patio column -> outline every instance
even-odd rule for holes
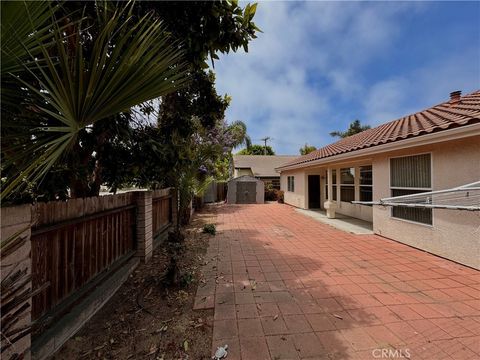
[[[360,168],[359,166],[355,166],[354,171],[354,193],[355,193],[354,197],[355,201],[359,201],[360,199]]]
[[[324,208],[326,209],[326,214],[328,218],[335,218],[336,201],[335,203],[333,200],[333,183],[332,168],[327,168],[327,173],[328,183],[327,187],[328,199],[324,204]]]

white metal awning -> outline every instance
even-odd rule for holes
[[[398,206],[416,208],[432,208],[477,211],[480,211],[480,181],[449,189],[413,194],[394,197],[384,198],[377,201],[366,202],[362,201],[354,201],[351,203],[369,205],[394,206]]]

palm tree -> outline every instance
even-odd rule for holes
[[[22,189],[27,183],[40,181],[54,164],[77,144],[79,131],[87,131],[94,124],[146,101],[163,96],[177,90],[188,82],[188,70],[179,46],[170,40],[162,23],[151,14],[140,18],[133,16],[133,3],[121,4],[111,9],[104,3],[96,3],[97,15],[96,24],[98,30],[93,39],[81,21],[75,23],[55,20],[55,9],[47,2],[39,3],[28,1],[18,5],[21,9],[4,23],[4,5],[11,2],[2,2],[2,55],[9,54],[10,68],[17,69],[7,73],[8,82],[2,80],[2,92],[5,85],[23,108],[23,113],[10,113],[2,119],[2,134],[7,133],[12,141],[5,141],[2,150],[3,169],[7,169],[7,179],[1,194],[2,198]],[[29,14],[31,28],[20,33],[5,30],[11,27],[19,13]],[[14,45],[18,42],[26,49],[23,55]],[[30,14],[48,14],[48,16],[39,16],[34,22]],[[84,45],[86,41],[92,41],[87,52]]]
[[[345,138],[356,134],[369,129],[372,128],[368,125],[361,125],[360,120],[354,120],[349,126],[349,128],[345,131],[336,131],[330,132],[331,137],[336,137]]]
[[[245,145],[246,148],[250,148],[252,145],[251,139],[247,133],[247,127],[245,123],[242,121],[238,120],[233,122],[228,126],[228,130],[231,134],[234,140],[234,148],[243,145]]]

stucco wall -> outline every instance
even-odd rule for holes
[[[476,268],[480,268],[480,212],[433,209],[433,226],[426,225],[409,222],[391,217],[391,209],[374,206],[373,217],[374,232],[378,234]],[[480,136],[469,138],[426,146],[379,155],[373,157],[373,198],[378,199],[390,196],[389,180],[389,158],[393,156],[412,155],[420,153],[431,152],[432,160],[432,182],[433,190],[439,190],[453,187],[480,180]]]
[[[308,209],[308,175],[321,175],[320,186],[320,192],[321,196],[320,201],[322,208],[325,201],[326,201],[325,186],[326,168],[309,168],[300,170],[281,172],[281,188],[284,192],[284,197],[285,203],[301,208]],[[372,211],[372,207],[357,204],[353,204],[346,202],[338,202],[336,211],[340,214],[350,216],[371,222],[373,218]],[[287,192],[287,176],[291,176],[295,175],[295,192]],[[337,169],[337,174],[340,173],[340,168],[345,167],[358,166],[358,163],[343,163],[337,166],[334,163],[332,166]],[[337,175],[337,199],[340,199],[340,176]],[[359,164],[370,164],[364,161]]]
[[[12,207],[1,207],[1,239],[5,241],[16,234],[20,237],[25,239],[24,244],[2,260],[1,280],[4,280],[12,271],[21,270],[26,270],[27,276],[31,274],[31,243],[30,239],[31,235],[31,217],[32,213],[30,204]],[[28,334],[3,352],[2,356],[6,359],[10,358],[14,353],[20,354],[25,352],[25,359],[30,359],[31,336]],[[19,320],[17,324],[13,326],[12,330],[16,328],[18,329],[31,323],[31,297],[28,300],[19,304],[16,308],[20,308],[27,301],[30,305],[24,312],[25,316]],[[31,288],[31,281],[28,282],[23,289]]]
[[[338,202],[336,210],[337,213],[357,218],[365,221],[372,222],[373,220],[373,212],[371,206],[362,205],[358,204],[354,204],[347,202]]]
[[[297,171],[289,171],[281,173],[280,186],[282,191],[284,191],[284,202],[291,205],[301,208],[307,208],[307,204],[306,183],[306,175],[305,170],[301,170]],[[288,191],[287,176],[295,176],[294,185],[294,192]]]

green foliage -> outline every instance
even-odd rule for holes
[[[235,1],[193,1],[172,3],[165,1],[142,1],[138,3],[138,12],[144,14],[153,11],[160,16],[171,33],[173,38],[182,40],[182,47],[186,54],[186,58],[195,70],[200,69],[205,69],[209,67],[208,60],[213,64],[218,58],[217,52],[225,54],[231,51],[235,52],[241,47],[248,53],[248,43],[256,37],[256,32],[260,31],[253,21],[257,6],[256,4],[248,4],[243,8]]]
[[[305,144],[301,149],[300,147],[299,151],[301,155],[305,155],[310,153],[316,150],[316,147],[314,146],[308,145],[306,142]]]
[[[180,280],[180,285],[183,287],[187,287],[191,284],[195,282],[195,273],[191,271],[186,271],[188,272],[182,273]]]
[[[184,85],[187,80],[187,69],[182,59],[182,51],[169,39],[162,23],[151,14],[140,18],[132,16],[133,5],[127,4],[109,11],[98,6],[97,23],[99,28],[91,44],[85,48],[88,31],[81,23],[71,25],[66,31],[54,22],[50,30],[54,37],[53,43],[45,44],[41,38],[36,38],[36,45],[40,50],[38,55],[30,58],[31,66],[25,69],[25,75],[18,75],[18,95],[29,96],[30,107],[37,115],[33,118],[29,118],[24,127],[18,129],[18,114],[3,114],[2,131],[8,127],[11,136],[16,137],[15,130],[21,130],[20,136],[27,134],[31,141],[24,143],[7,142],[7,146],[2,156],[9,180],[2,191],[2,197],[21,189],[25,179],[34,182],[40,181],[48,172],[69,150],[77,151],[79,135],[82,131],[88,132],[95,123],[106,119],[143,102],[169,93]]]
[[[265,200],[268,201],[277,201],[278,199],[278,194],[280,190],[274,188],[272,184],[267,184],[267,186],[265,188]]]
[[[252,145],[248,148],[245,148],[236,153],[239,155],[275,155],[275,153],[272,147],[268,145],[266,147],[262,145]]]
[[[214,224],[205,224],[203,228],[203,233],[207,233],[213,235],[217,234],[216,233],[216,225]]]
[[[247,127],[245,123],[241,121],[238,120],[233,122],[228,126],[228,130],[231,135],[233,139],[233,140],[232,144],[234,148],[239,146],[244,145],[248,148],[252,147],[251,139],[247,133]]]
[[[160,187],[177,185],[186,204],[209,176],[228,177],[228,161],[231,149],[241,143],[248,145],[249,140],[242,122],[235,122],[225,131],[224,117],[231,98],[216,94],[214,73],[206,71],[208,61],[218,59],[217,52],[226,53],[242,48],[246,49],[258,30],[252,21],[257,5],[247,5],[242,9],[237,2],[218,1],[177,3],[146,1],[132,3],[71,1],[57,5],[48,2],[46,32],[27,30],[22,33],[50,34],[50,42],[43,37],[35,37],[35,62],[32,47],[24,56],[30,63],[21,62],[20,81],[13,77],[19,97],[20,110],[6,113],[2,97],[2,137],[8,145],[2,148],[2,188],[8,190],[13,201],[49,200],[98,195],[101,184],[107,185],[113,192],[124,186]],[[158,118],[158,127],[138,122],[134,112],[150,116],[155,110],[151,104],[139,103],[146,99],[161,96]],[[4,20],[2,12],[2,55],[4,59],[4,33]],[[171,59],[181,52],[185,61]],[[202,165],[208,173],[198,172]],[[235,141],[225,141],[225,135]],[[61,21],[52,22],[56,15]],[[26,2],[29,9],[34,2]],[[185,74],[188,67],[188,84]],[[28,17],[16,15],[15,19]]]
[[[360,120],[354,120],[349,126],[349,128],[345,131],[336,131],[330,132],[331,137],[336,137],[345,138],[356,134],[362,132],[371,128],[369,125],[361,125],[361,124]]]

